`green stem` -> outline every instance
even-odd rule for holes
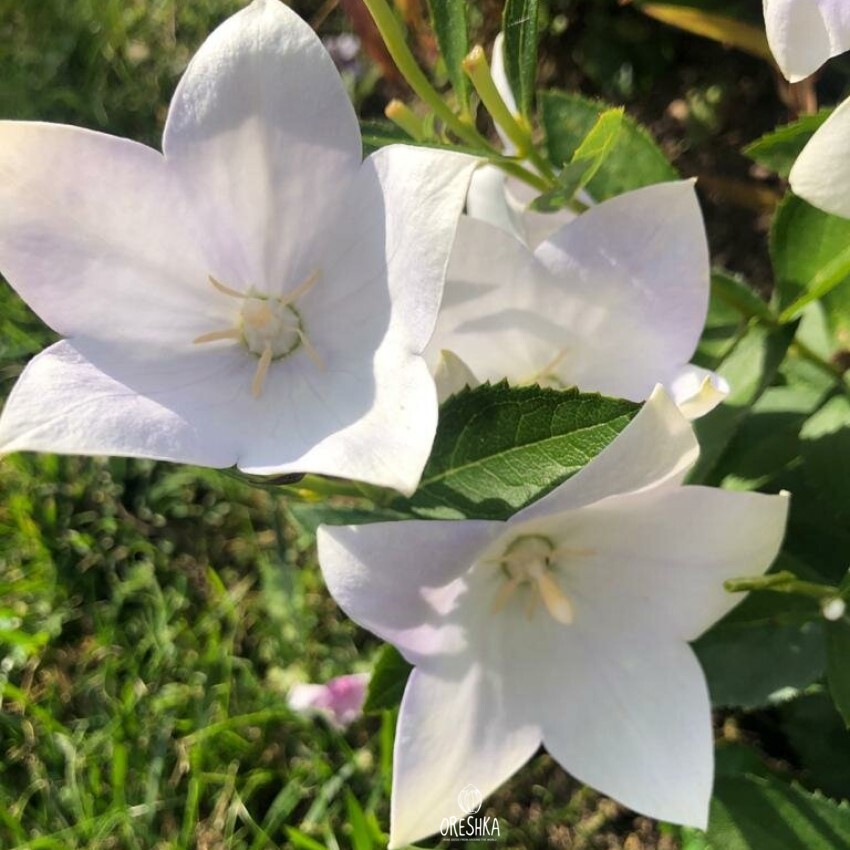
[[[385,114],[387,118],[407,133],[415,141],[422,142],[426,140],[427,136],[424,123],[408,106],[398,99],[392,99],[385,109]]]
[[[800,580],[796,575],[789,571],[783,571],[773,574],[724,581],[724,588],[729,592],[769,591],[808,596],[820,600],[834,598],[840,595],[835,587]]]
[[[845,373],[840,367],[830,362],[818,354],[802,341],[796,338],[789,349],[800,358],[814,365],[826,373],[836,381],[844,392],[850,395],[850,389],[845,380]]]
[[[460,138],[473,146],[490,150],[494,150],[493,146],[471,125],[465,122],[452,111],[424,74],[408,46],[403,28],[394,13],[385,0],[362,0],[368,9],[393,60],[410,87],[421,100],[428,104],[440,120]]]

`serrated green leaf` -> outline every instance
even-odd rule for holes
[[[603,200],[648,185],[678,179],[678,174],[651,137],[648,131],[624,113],[621,127],[614,145],[598,172],[587,185],[588,191],[597,200]],[[580,95],[553,90],[540,93],[540,100],[548,154],[553,164],[561,168],[571,162],[576,152],[601,115],[611,108],[610,104],[586,98]]]
[[[539,0],[506,0],[503,13],[502,28],[504,36],[504,53],[506,74],[521,114],[530,120],[532,114],[537,66],[538,32]]]
[[[467,0],[428,0],[432,24],[440,51],[446,66],[446,70],[461,107],[465,111],[469,109],[471,87],[469,80],[462,67],[462,62],[469,50],[467,11]]]
[[[771,251],[778,301],[783,320],[790,319],[812,300],[822,299],[833,330],[850,340],[850,316],[846,308],[850,300],[849,284],[850,276],[850,220],[827,214],[795,196],[789,194],[778,207],[771,232]]]
[[[794,163],[806,144],[831,113],[832,109],[824,109],[813,115],[807,115],[792,123],[778,127],[744,148],[742,152],[759,164],[787,179]]]
[[[380,650],[371,676],[363,709],[365,713],[376,713],[397,708],[400,703],[412,667],[393,646],[386,644]]]
[[[812,794],[795,785],[787,785],[775,779],[749,776],[717,776],[708,832],[709,845],[714,850],[839,850],[850,847],[850,808],[817,794]]]
[[[827,679],[831,696],[846,726],[850,729],[850,623],[843,619],[837,622],[826,623],[827,667]]]
[[[539,212],[550,212],[555,211],[567,205],[581,188],[588,184],[599,171],[615,146],[623,126],[624,112],[622,108],[613,108],[603,112],[575,151],[571,162],[562,169],[557,178],[557,188],[540,196],[532,202],[531,208]]]
[[[418,490],[410,499],[397,499],[390,507],[425,518],[458,518],[505,519],[576,473],[612,441],[638,412],[640,404],[572,390],[560,391],[532,386],[513,389],[504,382],[461,391],[443,404],[434,446]]]

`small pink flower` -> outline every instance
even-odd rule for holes
[[[361,716],[369,678],[366,672],[335,677],[324,684],[297,684],[289,690],[288,706],[296,712],[305,714],[316,713],[324,715],[334,727],[343,729]]]

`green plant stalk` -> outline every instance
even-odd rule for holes
[[[727,580],[724,584],[724,588],[729,592],[733,593],[755,591],[768,591],[807,596],[820,600],[836,598],[840,596],[838,589],[834,587],[801,580],[794,574],[789,571],[783,571],[778,573],[755,577]]]
[[[407,44],[404,31],[394,13],[385,0],[363,0],[375,23],[392,59],[407,82],[418,97],[431,107],[437,117],[461,139],[474,146],[494,150],[493,146],[470,124],[465,122],[453,112],[433,86],[419,66]]]
[[[418,142],[422,142],[426,140],[427,134],[424,123],[408,106],[398,99],[392,99],[385,109],[385,114],[387,118],[399,127],[413,139]]]
[[[483,48],[477,44],[462,62],[464,71],[470,79],[483,104],[493,119],[504,131],[517,148],[519,157],[528,159],[546,178],[548,183],[553,183],[555,175],[551,167],[537,151],[528,128],[513,115],[495,85]]]

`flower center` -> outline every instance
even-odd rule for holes
[[[307,337],[299,311],[294,307],[294,302],[309,291],[319,278],[320,271],[316,270],[293,291],[284,296],[270,297],[251,291],[244,293],[225,285],[210,275],[209,282],[220,293],[243,302],[235,324],[232,328],[208,332],[196,338],[193,343],[201,344],[224,340],[238,341],[251,353],[257,356],[259,360],[252,383],[252,393],[256,399],[261,396],[272,361],[284,358],[301,348],[319,369],[324,369],[323,361]]]
[[[502,583],[491,608],[495,614],[504,609],[517,592],[523,590],[527,593],[526,615],[528,619],[532,618],[541,600],[548,613],[558,622],[567,625],[573,623],[574,613],[572,603],[557,582],[555,568],[559,552],[548,538],[538,535],[524,535],[514,539],[505,550],[502,556],[493,560],[501,566],[504,575]]]

